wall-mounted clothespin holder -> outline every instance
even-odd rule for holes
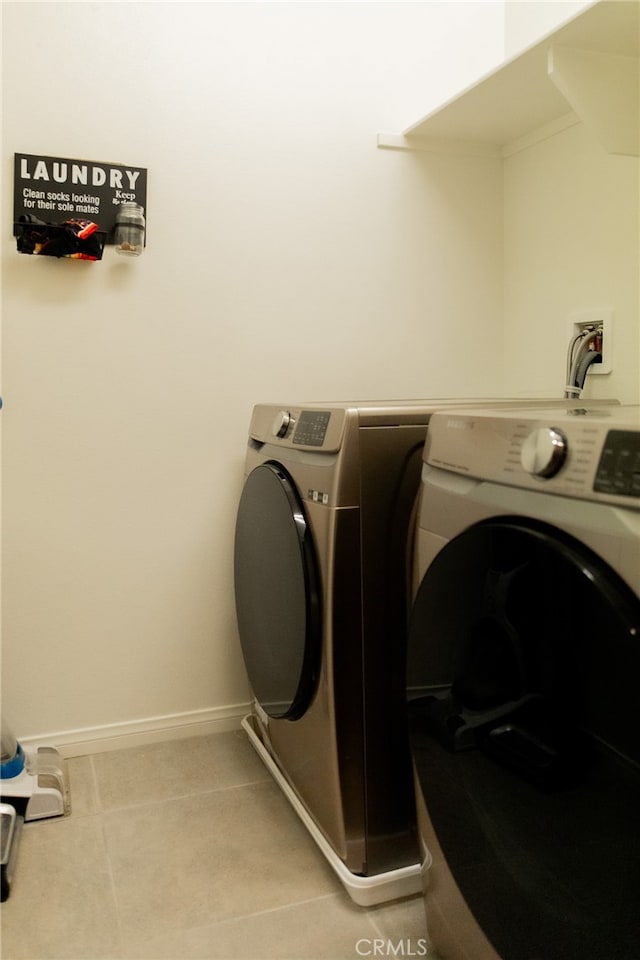
[[[105,231],[99,230],[95,222],[83,220],[68,220],[61,223],[48,223],[30,215],[23,215],[14,225],[14,234],[16,238],[18,252],[23,253],[95,261],[102,259],[103,251],[107,235]]]
[[[117,251],[129,256],[140,256],[146,243],[147,170],[143,168],[30,154],[15,154],[14,177],[14,218],[13,231],[20,253],[96,261],[102,259],[105,244],[114,244]]]

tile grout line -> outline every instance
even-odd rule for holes
[[[106,867],[116,918],[119,955],[122,960],[126,959],[124,932],[114,874],[106,831],[105,818],[105,813],[93,755],[89,755],[97,810],[95,815],[99,817],[101,834],[104,848]]]
[[[90,763],[92,782],[96,804],[96,812],[102,815],[103,809],[102,798],[100,792],[96,768],[94,761],[94,755],[90,754],[88,756]]]
[[[115,912],[116,918],[119,949],[119,953],[122,960],[126,959],[124,932],[119,902],[109,848],[103,815],[99,813],[101,832],[104,846],[106,865]]]
[[[287,903],[249,913],[245,913],[229,916],[213,921],[196,924],[186,929],[192,931],[198,931],[214,930],[220,927],[231,926],[246,921],[281,914],[294,909],[323,901],[340,900],[343,895],[343,891],[337,891],[313,897],[308,897],[301,900],[294,900]],[[360,908],[363,920],[371,924],[370,911],[366,908]],[[425,960],[437,960],[437,958],[426,957]],[[374,933],[378,933],[377,929],[372,924]],[[126,954],[122,956],[126,959]],[[344,894],[348,899],[348,895]]]
[[[229,925],[251,919],[277,914],[287,910],[326,900],[330,900],[336,898],[340,898],[340,891],[318,895],[317,897],[310,897],[300,900],[294,900],[287,903],[248,913],[243,913],[224,917],[220,919],[205,923],[199,923],[188,929],[205,929],[218,926]]]
[[[183,793],[177,793],[162,797],[155,797],[128,803],[117,804],[109,807],[102,807],[98,812],[105,815],[126,810],[132,810],[147,806],[155,806],[169,801],[182,800],[194,797],[218,794],[253,786],[258,786],[274,782],[270,777],[230,784],[225,786],[204,788],[190,790]]]

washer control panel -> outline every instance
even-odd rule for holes
[[[540,477],[551,477],[558,473],[566,460],[567,452],[567,440],[562,431],[554,427],[541,427],[536,429],[527,436],[522,446],[520,457],[523,468],[530,474]]]
[[[635,497],[640,497],[640,433],[623,430],[609,430],[600,457],[594,483],[594,490],[604,493]]]
[[[640,508],[640,407],[632,407],[596,405],[591,408],[557,408],[503,412],[497,410],[436,412],[430,422],[423,459],[432,466],[482,480],[583,499],[596,500]]]

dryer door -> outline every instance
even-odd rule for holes
[[[409,637],[408,670],[409,722],[419,801],[426,813],[423,841],[441,848],[445,863],[433,868],[434,892],[442,888],[435,871],[450,871],[476,922],[504,960],[582,960],[586,957],[637,960],[640,940],[640,728],[637,717],[637,691],[640,674],[640,602],[627,585],[586,546],[549,525],[510,516],[474,525],[447,544],[434,558],[417,593]],[[436,943],[447,959],[446,945]]]
[[[246,480],[238,510],[235,537],[235,587],[237,618],[243,654],[251,686],[258,701],[268,715],[275,718],[297,719],[304,713],[312,697],[317,677],[321,622],[318,569],[313,541],[302,503],[291,478],[282,465],[268,461],[254,469]]]

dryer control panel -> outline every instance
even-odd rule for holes
[[[640,407],[610,406],[597,405],[592,407],[571,407],[502,411],[497,410],[436,412],[430,422],[423,459],[431,466],[482,480],[567,496],[640,508]]]
[[[294,413],[290,410],[283,409],[278,411],[274,418],[271,431],[273,438],[284,439],[291,436],[293,444],[315,447],[322,447],[325,441],[329,424],[331,420],[331,411],[300,410]]]
[[[302,410],[293,434],[293,444],[317,447],[321,447],[324,443],[331,416],[330,411],[324,411]]]
[[[316,406],[302,407],[294,406],[284,407],[268,404],[259,404],[254,408],[249,431],[250,438],[260,444],[273,444],[284,448],[321,453],[335,453],[341,448],[348,410]]]

